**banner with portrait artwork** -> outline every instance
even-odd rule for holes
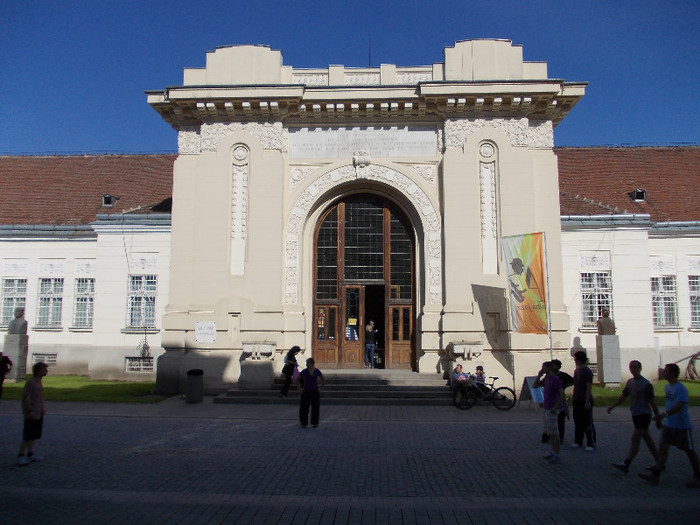
[[[544,234],[540,232],[506,237],[502,237],[502,249],[504,261],[508,274],[511,321],[514,332],[523,333],[544,334],[548,333],[548,326]]]

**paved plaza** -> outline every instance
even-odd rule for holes
[[[156,405],[82,403],[48,403],[43,437],[36,449],[46,460],[23,467],[14,466],[21,426],[18,401],[0,403],[0,521],[3,525],[28,524],[299,524],[608,523],[699,523],[700,490],[684,487],[691,474],[686,456],[674,448],[660,486],[649,486],[636,475],[652,460],[644,446],[627,476],[610,465],[624,458],[632,428],[627,407],[618,408],[611,417],[601,408],[595,409],[599,445],[595,453],[569,449],[574,425],[569,421],[561,465],[549,465],[540,458],[550,449],[539,442],[542,427],[539,412],[525,405],[504,413],[483,405],[464,412],[448,405],[436,407],[392,406],[322,406],[320,428],[299,428],[296,405],[215,405],[209,397],[201,404],[188,404],[177,396]],[[700,408],[690,408],[696,428],[700,428]]]

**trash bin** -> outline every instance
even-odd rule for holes
[[[201,403],[203,400],[203,369],[191,369],[187,371],[186,396],[186,403]]]

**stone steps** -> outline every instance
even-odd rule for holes
[[[326,384],[322,394],[322,403],[338,405],[414,405],[418,406],[435,405],[448,405],[452,403],[451,391],[445,380],[438,374],[419,374],[408,371],[392,371],[374,370],[360,371],[335,370],[325,372]],[[232,389],[214,398],[214,403],[265,404],[297,404],[301,393],[293,384],[286,399],[278,398],[283,381],[281,377],[276,379],[269,389],[251,390]]]

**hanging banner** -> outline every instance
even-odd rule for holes
[[[502,250],[504,259],[508,272],[511,320],[514,331],[520,333],[548,334],[548,328],[544,234],[540,232],[506,237],[502,237]]]

